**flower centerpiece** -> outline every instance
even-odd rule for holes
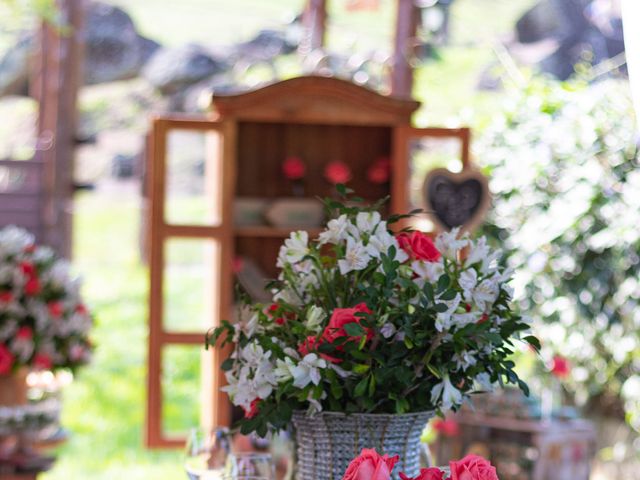
[[[432,238],[422,232],[403,230],[393,234],[389,226],[408,216],[399,214],[384,221],[379,213],[382,201],[368,207],[342,186],[337,187],[343,200],[325,199],[325,206],[332,219],[315,240],[305,231],[294,232],[283,244],[277,262],[281,274],[271,285],[274,301],[268,305],[252,305],[253,315],[238,324],[225,322],[209,334],[208,344],[234,344],[233,354],[222,364],[229,385],[224,388],[233,403],[245,409],[245,417],[240,423],[241,432],[263,434],[295,424],[300,478],[319,480],[339,477],[360,448],[375,446],[390,454],[405,452],[400,466],[410,475],[417,475],[419,435],[433,413],[458,408],[471,392],[489,389],[495,383],[514,383],[526,390],[526,386],[518,377],[509,358],[517,338],[530,327],[511,307],[510,272],[500,265],[500,252],[491,249],[483,238],[475,241],[455,230]],[[538,347],[535,337],[523,336],[522,340]]]
[[[414,478],[400,471],[399,476],[401,480],[498,480],[496,469],[489,461],[478,455],[470,454],[459,460],[449,462],[448,473],[438,467],[422,468]],[[390,457],[386,455],[381,455],[374,449],[364,449],[360,454],[350,462],[341,480],[390,480],[395,464],[399,461],[399,456]]]
[[[78,280],[72,277],[68,262],[58,258],[50,248],[36,245],[32,234],[15,226],[8,226],[0,230],[0,379],[7,381],[13,376],[22,377],[27,370],[53,370],[65,368],[73,369],[88,362],[92,351],[88,335],[92,322],[91,315],[81,299]]]

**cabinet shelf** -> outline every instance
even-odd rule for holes
[[[288,238],[291,232],[301,230],[307,231],[311,237],[317,236],[322,230],[321,228],[317,227],[310,228],[302,227],[293,228],[285,227],[278,227],[263,225],[257,226],[249,226],[235,227],[234,232],[235,236],[240,237],[271,238]]]

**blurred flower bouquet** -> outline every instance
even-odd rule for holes
[[[24,230],[10,225],[0,230],[0,376],[10,374],[24,367],[37,370],[73,369],[88,362],[91,354],[91,345],[87,336],[93,321],[80,296],[78,281],[71,276],[68,262],[58,259],[50,248],[35,245],[33,236]]]
[[[435,241],[419,231],[390,232],[389,226],[408,215],[396,215],[384,221],[378,212],[383,201],[371,206],[345,206],[362,203],[361,199],[348,197],[351,192],[341,186],[337,187],[343,201],[325,199],[327,213],[334,218],[316,239],[310,240],[306,231],[293,232],[281,248],[277,263],[282,272],[272,284],[273,304],[251,306],[253,314],[237,324],[226,322],[208,334],[207,344],[234,344],[234,352],[222,365],[229,384],[224,388],[234,404],[246,411],[240,430],[264,435],[268,430],[287,427],[294,411],[391,414],[426,412],[458,408],[470,392],[489,389],[495,382],[517,384],[525,391],[527,387],[513,370],[514,363],[508,359],[515,339],[530,326],[510,308],[509,272],[500,266],[500,253],[489,248],[484,238],[474,241],[455,230],[438,236]],[[538,347],[536,338],[525,335],[522,340]]]

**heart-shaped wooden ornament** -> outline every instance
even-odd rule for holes
[[[454,174],[445,168],[431,170],[425,179],[423,190],[427,211],[439,230],[449,230],[460,226],[462,230],[470,231],[481,223],[490,205],[490,194],[486,177],[479,171],[470,169]]]

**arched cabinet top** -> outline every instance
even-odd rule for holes
[[[378,125],[410,125],[412,113],[420,106],[419,102],[382,95],[374,91],[347,81],[331,77],[315,76],[306,76],[293,78],[268,85],[258,89],[233,95],[218,95],[214,92],[211,100],[212,108],[222,119],[232,117],[242,121],[264,121],[279,122]]]

